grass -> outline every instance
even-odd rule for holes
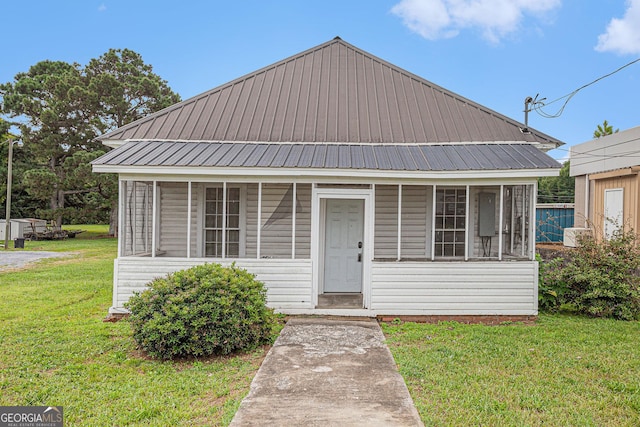
[[[536,325],[512,324],[497,326],[468,325],[451,322],[436,324],[383,324],[388,344],[426,426],[473,425],[526,426],[639,426],[640,420],[640,323],[557,315],[541,315]]]
[[[60,405],[64,407],[66,425],[81,426],[114,425],[125,426],[168,425],[225,425],[229,423],[242,399],[248,392],[250,383],[264,355],[264,348],[242,356],[175,362],[162,362],[148,359],[135,348],[128,322],[102,323],[111,301],[113,261],[116,253],[116,239],[98,237],[107,234],[104,227],[71,226],[89,230],[72,240],[26,242],[26,250],[74,252],[72,257],[45,260],[21,270],[0,272],[0,405]]]
[[[44,260],[20,270],[0,272],[0,405],[64,405],[66,425],[81,426],[114,425],[122,426],[205,425],[225,425],[230,422],[264,355],[264,349],[243,356],[174,362],[151,361],[135,348],[128,323],[102,323],[111,301],[113,259],[116,253],[116,239],[104,238],[107,228],[98,226],[69,226],[88,230],[73,240],[26,242],[26,250],[43,250],[75,253],[70,257]],[[543,314],[535,325],[511,324],[499,326],[465,325],[452,322],[437,324],[383,324],[386,339],[426,426],[473,425],[536,426],[540,425],[621,426],[640,426],[640,323]]]

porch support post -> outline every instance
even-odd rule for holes
[[[137,205],[137,182],[132,180],[133,215],[129,217],[129,221],[132,222],[131,231],[131,244],[132,254],[136,254],[136,244],[138,228],[137,216],[136,212],[138,208]],[[145,188],[145,193],[147,197],[144,198],[143,214],[143,218],[146,218],[147,212],[147,207],[146,205],[148,197],[148,184]],[[144,244],[144,251],[148,253],[148,244],[147,242],[146,233],[140,233],[145,237]],[[129,210],[131,213],[131,201],[129,204]],[[149,225],[145,225],[145,229],[147,229]],[[146,224],[146,220],[144,223]]]
[[[123,247],[126,243],[126,238],[127,234],[125,228],[124,214],[125,210],[124,206],[126,199],[126,182],[119,178],[119,186],[118,215],[118,240],[117,257],[120,258],[123,253]]]
[[[226,259],[226,233],[227,201],[227,183],[225,180],[223,183],[223,201],[222,224],[222,259]]]
[[[432,198],[432,207],[431,230],[431,260],[434,261],[435,259],[435,228],[436,206],[436,197],[437,187],[434,183],[433,187]]]
[[[156,256],[157,232],[157,224],[158,222],[156,217],[157,215],[157,181],[153,180],[153,187],[152,218],[152,242],[151,246],[152,258]]]
[[[465,253],[464,258],[467,262],[469,258],[469,214],[471,211],[469,201],[470,203],[470,186],[466,184],[465,199],[465,209],[466,213],[465,218]],[[455,236],[454,241],[455,243]]]
[[[526,227],[526,220],[525,222],[526,216],[526,185],[522,185],[522,207],[521,230],[521,254],[524,258],[525,252],[525,239],[527,230]]]
[[[292,196],[293,200],[292,207],[292,245],[291,258],[295,260],[296,230],[296,203],[297,187],[296,182],[293,182],[292,187]]]
[[[530,186],[530,190],[531,188],[529,200],[530,200],[529,221],[529,256],[530,260],[535,260],[535,243],[536,239],[535,232],[535,223],[536,213],[535,202],[537,194],[537,180]]]
[[[258,182],[258,197],[257,216],[257,220],[256,243],[257,247],[256,250],[256,255],[257,259],[261,259],[261,224],[262,202],[262,182]]]
[[[372,228],[371,237],[372,242],[365,242],[365,245],[370,245],[370,256],[371,260],[375,260],[375,230],[376,218],[375,214],[376,210],[376,184],[371,184],[372,199],[371,218],[371,230]]]
[[[499,220],[499,226],[498,235],[499,239],[498,246],[498,258],[501,262],[502,259],[503,247],[503,234],[502,228],[503,230],[504,210],[504,185],[500,185]]]
[[[515,224],[516,218],[515,214],[516,200],[515,185],[512,185],[510,189],[511,197],[511,203],[510,226],[510,249],[509,253],[514,255],[515,241]]]
[[[402,223],[401,225],[402,207],[402,184],[398,184],[398,197],[397,204],[398,202],[397,211],[397,261],[401,261],[401,229]]]
[[[187,208],[187,249],[186,254],[187,258],[191,258],[191,226],[192,204],[192,181],[188,181]]]

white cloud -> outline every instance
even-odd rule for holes
[[[107,9],[106,5],[103,3],[98,7],[98,11],[101,12],[105,12]]]
[[[560,6],[562,0],[402,0],[392,8],[391,12],[400,17],[408,28],[425,38],[431,40],[455,37],[461,30],[475,28],[480,29],[484,38],[493,43],[497,43],[505,36],[518,30],[525,15],[540,16]]]
[[[622,54],[636,54],[640,53],[640,0],[627,0],[627,9],[622,19],[614,18],[609,22],[605,33],[600,35],[595,50],[602,52],[612,52]]]

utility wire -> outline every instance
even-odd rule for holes
[[[561,97],[547,103],[544,102],[544,98],[541,100],[534,99],[533,104],[533,110],[543,117],[548,118],[557,118],[562,114],[569,101],[580,91],[624,69],[640,61],[640,57],[613,71],[594,80]],[[542,110],[542,108],[567,98],[565,101],[556,113],[551,114]]]

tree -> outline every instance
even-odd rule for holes
[[[37,198],[49,200],[49,219],[55,219],[59,226],[62,222],[62,211],[64,207],[66,191],[76,191],[78,188],[64,188],[65,178],[63,165],[66,158],[81,150],[94,151],[100,148],[100,144],[94,141],[99,128],[96,116],[91,115],[90,101],[91,97],[79,65],[56,61],[42,61],[31,67],[27,73],[20,73],[14,77],[14,82],[0,85],[4,103],[3,111],[13,117],[19,117],[23,120],[20,125],[21,137],[26,150],[35,163],[34,168],[25,171],[23,179],[28,192]]]
[[[593,134],[593,138],[596,139],[600,138],[607,135],[610,135],[619,131],[619,129],[613,130],[613,127],[609,124],[607,120],[604,120],[603,124],[599,124]]]
[[[569,175],[570,167],[570,161],[565,161],[560,171],[559,177],[542,177],[538,179],[538,203],[574,203],[575,185],[575,179]]]
[[[180,101],[180,97],[169,88],[168,83],[153,72],[151,65],[145,64],[141,56],[137,53],[128,49],[111,49],[97,59],[92,59],[85,68],[85,73],[88,79],[91,92],[95,94],[97,100],[96,111],[99,115],[101,126],[100,132],[108,132]],[[110,234],[114,235],[117,227],[117,178],[113,175],[103,175],[102,190],[106,192],[105,197],[109,198],[109,211]]]
[[[117,181],[114,175],[94,176],[90,170],[90,162],[108,149],[94,139],[101,134],[179,101],[179,96],[171,91],[166,82],[152,72],[152,67],[144,63],[140,55],[130,50],[112,49],[97,59],[92,59],[86,67],[59,61],[42,61],[31,67],[28,72],[17,74],[12,82],[0,85],[0,95],[3,101],[1,112],[19,120],[25,154],[33,163],[24,173],[22,181],[31,197],[48,202],[48,208],[40,212],[41,216],[55,220],[59,226],[65,218],[85,218],[89,212],[92,218],[103,221],[111,216],[112,227],[117,221],[113,218],[117,199]]]

